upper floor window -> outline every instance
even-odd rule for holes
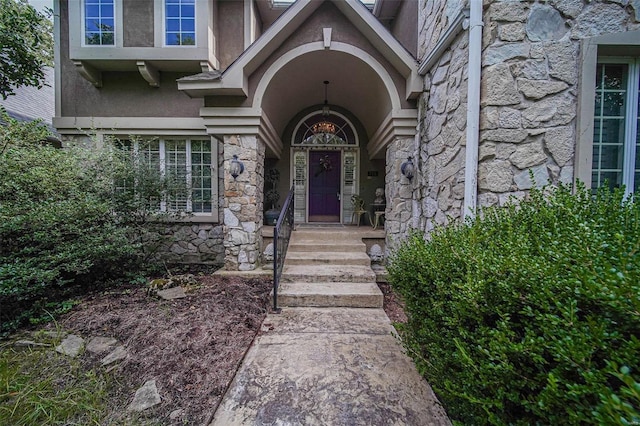
[[[166,45],[196,45],[195,28],[195,0],[165,0],[165,41]]]
[[[640,59],[634,60],[616,60],[612,62],[598,63],[596,75],[595,113],[594,124],[592,172],[592,189],[601,186],[608,182],[609,186],[614,187],[625,185],[627,193],[640,191],[640,87]]]
[[[85,45],[114,45],[115,36],[115,25],[114,0],[85,0],[84,6],[84,23]]]

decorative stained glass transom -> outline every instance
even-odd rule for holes
[[[298,126],[294,135],[293,141],[293,145],[309,145],[316,146],[339,145],[356,145],[357,141],[354,130],[349,122],[343,117],[335,113],[330,113],[324,116],[321,112],[307,117]]]

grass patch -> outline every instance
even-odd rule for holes
[[[33,348],[17,348],[11,342],[0,346],[0,425],[51,425],[55,424],[84,425],[99,424],[106,407],[106,399],[110,383],[107,375],[100,371],[86,370],[80,361],[55,352],[54,347],[60,340],[58,336],[41,333],[30,339],[48,346]]]

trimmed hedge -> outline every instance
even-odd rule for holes
[[[420,370],[433,387],[453,420],[461,424],[639,424],[640,413],[640,205],[627,200],[621,190],[601,189],[594,195],[580,187],[574,195],[566,186],[545,192],[533,191],[529,199],[517,205],[483,210],[476,220],[435,230],[427,241],[418,233],[413,234],[393,255],[388,269],[393,286],[405,300],[409,321],[403,330],[403,337]]]

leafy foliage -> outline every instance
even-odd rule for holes
[[[24,0],[0,0],[0,94],[4,100],[10,95],[14,94],[14,88],[26,85],[41,88],[44,84],[44,66],[53,66],[53,31],[52,22],[45,16],[38,12]]]
[[[621,190],[602,189],[593,195],[581,186],[573,195],[569,188],[561,187],[547,193],[533,190],[529,200],[518,205],[486,210],[474,221],[436,230],[428,241],[416,233],[394,254],[389,269],[392,284],[405,298],[409,319],[404,332],[407,345],[416,356],[417,364],[439,395],[451,417],[461,424],[591,424],[598,421],[604,424],[637,424],[640,417],[640,357],[640,206],[625,197]]]
[[[110,143],[99,149],[76,146],[60,149],[40,143],[45,130],[36,124],[19,123],[5,115],[3,119],[10,124],[0,130],[0,261],[0,311],[1,333],[8,331],[29,319],[36,320],[45,312],[58,311],[65,307],[55,303],[76,294],[111,282],[133,279],[153,264],[154,247],[159,243],[159,237],[153,228],[163,217],[154,214],[155,208],[148,199],[158,199],[167,188],[157,172],[131,160],[130,153],[115,148]],[[135,187],[118,187],[117,182],[136,182]]]

